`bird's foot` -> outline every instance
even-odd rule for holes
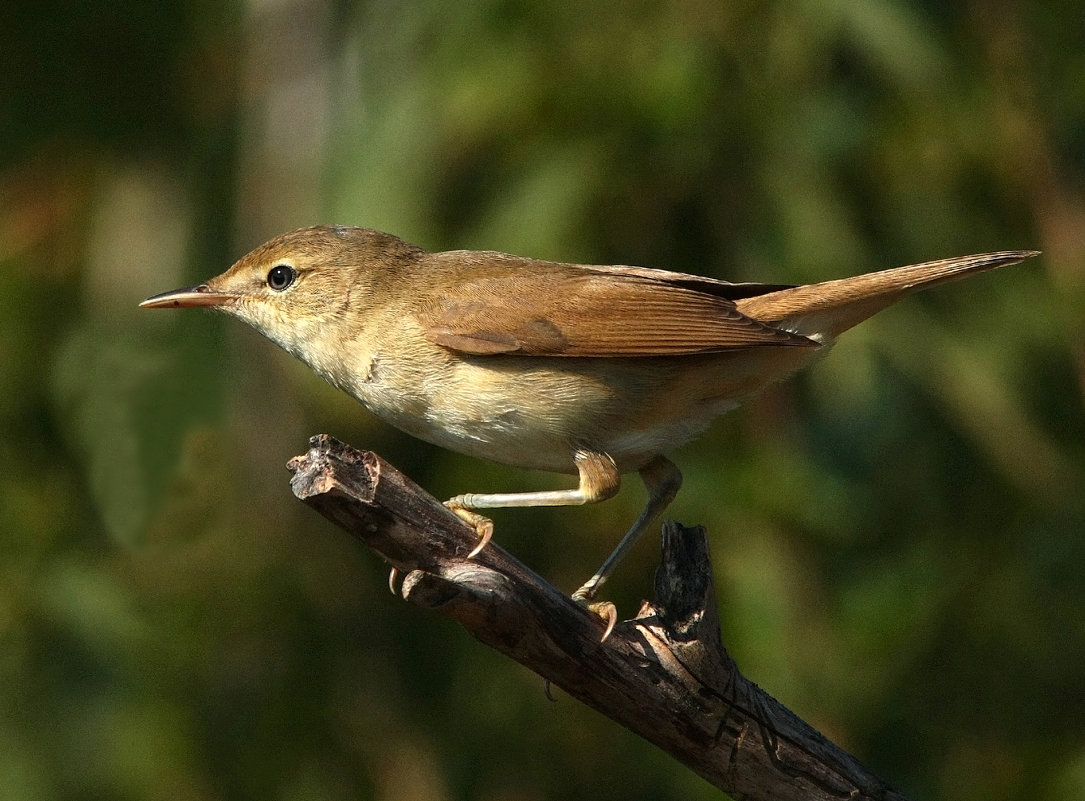
[[[493,529],[493,524],[491,520],[457,503],[456,498],[448,501],[443,504],[475,529],[479,536],[479,541],[467,555],[468,560],[474,558],[486,545],[492,539]],[[397,594],[397,582],[400,574],[396,567],[391,567],[388,578],[388,586],[393,596]]]
[[[473,527],[479,536],[479,541],[467,555],[467,559],[473,559],[486,545],[492,539],[493,529],[493,522],[487,518],[459,503],[457,498],[453,498],[443,504],[459,517]]]
[[[593,601],[593,597],[599,585],[591,580],[572,594],[572,599],[602,619],[605,626],[600,642],[605,642],[612,632],[618,620],[618,614],[616,606],[608,601]]]

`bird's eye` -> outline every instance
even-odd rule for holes
[[[291,266],[287,264],[280,264],[272,267],[267,276],[267,286],[273,290],[281,292],[285,290],[292,285],[297,276],[296,270]]]

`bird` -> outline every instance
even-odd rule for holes
[[[154,295],[139,304],[145,308],[208,307],[244,321],[390,424],[415,437],[454,451],[506,465],[577,476],[576,488],[506,493],[471,492],[452,497],[445,505],[476,529],[480,538],[471,558],[490,540],[494,526],[478,511],[491,508],[578,505],[603,501],[618,492],[623,474],[638,472],[649,494],[645,507],[604,563],[572,596],[597,610],[612,629],[617,612],[606,602],[594,606],[595,595],[627,551],[677,495],[683,475],[667,454],[702,434],[716,418],[824,356],[842,333],[911,293],[1036,256],[1038,251],[1012,250],[949,258],[804,285],[725,281],[649,267],[560,263],[490,251],[455,250],[433,253],[390,234],[363,227],[322,225],[297,229],[269,240],[205,283]]]

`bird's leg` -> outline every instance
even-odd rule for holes
[[[579,475],[578,488],[566,490],[460,495],[445,502],[446,506],[478,530],[480,541],[467,557],[474,557],[492,537],[493,522],[473,510],[485,508],[582,505],[606,500],[616,494],[620,487],[620,474],[612,458],[604,453],[581,449],[573,455]],[[573,595],[574,599],[601,615],[607,625],[603,638],[608,636],[617,619],[617,613],[612,604],[591,604],[591,595]]]
[[[662,455],[658,455],[640,469],[640,474],[649,494],[649,498],[645,507],[628,532],[592,577],[573,594],[573,598],[582,602],[590,602],[596,593],[629,549],[647,529],[658,515],[673,501],[682,483],[681,473],[675,464]]]
[[[467,557],[472,558],[483,548],[492,535],[492,522],[473,510],[488,508],[555,506],[580,505],[602,501],[616,494],[620,486],[620,475],[612,458],[608,454],[586,450],[578,450],[573,456],[579,475],[578,488],[566,490],[458,495],[445,502],[446,506],[479,531],[480,541]]]
[[[466,557],[471,559],[482,550],[492,537],[493,527],[492,521],[473,510],[481,508],[524,507],[579,505],[606,500],[616,494],[620,486],[620,475],[612,458],[604,453],[580,449],[573,456],[579,475],[578,488],[567,490],[524,492],[514,493],[466,494],[455,496],[443,504],[475,529],[479,536],[479,541]],[[389,576],[389,586],[394,595],[398,571],[393,567]]]

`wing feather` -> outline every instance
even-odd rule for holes
[[[538,263],[526,263],[521,270],[510,264],[508,270],[462,281],[454,295],[433,299],[419,317],[429,339],[438,345],[471,355],[509,354],[582,357],[658,356],[704,353],[761,346],[814,346],[815,342],[755,320],[741,313],[731,299],[652,277],[647,269],[632,273],[550,264],[548,269],[537,269]],[[666,273],[693,282],[695,277]]]

